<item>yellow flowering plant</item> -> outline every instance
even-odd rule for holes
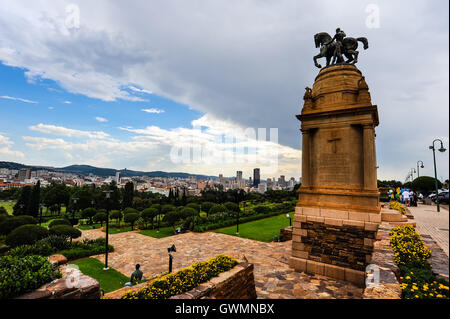
[[[426,247],[419,234],[413,226],[408,225],[404,226],[398,226],[392,229],[390,233],[390,244],[394,252],[394,259],[398,265],[401,273],[401,286],[403,298],[408,299],[448,299],[450,294],[448,293],[449,283],[442,279],[436,279],[427,260],[431,255],[431,250]]]
[[[206,282],[210,279],[217,276],[221,273],[229,270],[239,263],[235,259],[225,255],[220,255],[206,261],[195,263],[174,273],[168,274],[152,281],[146,286],[135,292],[131,291],[123,295],[121,299],[166,299],[172,296],[184,293],[196,287],[200,284]]]

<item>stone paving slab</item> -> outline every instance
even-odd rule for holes
[[[349,283],[317,275],[312,276],[304,273],[296,272],[288,266],[288,259],[291,254],[292,241],[267,243],[212,232],[198,233],[186,233],[158,239],[140,234],[136,232],[126,232],[122,233],[109,235],[109,243],[114,246],[115,251],[109,254],[109,265],[129,277],[134,270],[136,262],[140,264],[145,278],[149,278],[168,271],[168,257],[167,248],[175,244],[177,252],[173,254],[173,271],[188,266],[194,262],[203,261],[220,254],[226,254],[239,259],[246,259],[254,265],[255,284],[258,298],[285,299],[333,299],[361,298],[364,290]],[[106,236],[99,230],[84,230],[82,237],[92,239]],[[93,256],[104,263],[104,255]]]
[[[417,229],[420,234],[429,235],[433,238],[442,249],[448,257],[449,255],[449,212],[447,209],[443,209],[438,213],[436,210],[436,206],[419,204],[417,207],[408,207],[408,210],[413,214],[416,221],[416,225]]]

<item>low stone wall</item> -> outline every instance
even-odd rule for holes
[[[378,227],[377,240],[374,244],[374,248],[371,261],[367,268],[368,268],[366,284],[366,287],[363,294],[363,299],[401,299],[402,292],[398,278],[400,275],[400,271],[394,260],[394,254],[389,242],[389,233],[394,226],[384,222]]]
[[[205,283],[201,284],[197,287],[185,293],[171,297],[170,299],[253,299],[257,298],[254,277],[254,268],[253,264],[246,262],[241,262],[229,271],[225,272]],[[148,285],[151,281],[131,287],[125,287],[110,293],[104,295],[103,299],[119,299],[126,293],[132,291],[136,291]]]
[[[64,265],[59,268],[63,274],[62,278],[53,281],[44,285],[38,289],[18,297],[17,299],[100,299],[101,295],[99,282],[94,279],[81,273],[78,269]]]
[[[282,229],[280,229],[280,232],[279,241],[282,242],[290,240],[292,240],[292,234],[293,230],[292,226],[287,227]]]
[[[185,293],[171,297],[170,299],[257,299],[254,277],[254,267],[252,263],[242,262],[229,271],[221,274],[217,277],[212,278],[209,282],[204,283],[193,289]]]

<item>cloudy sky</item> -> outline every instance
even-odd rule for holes
[[[426,164],[420,175],[433,175],[432,153],[427,147],[438,137],[449,147],[448,1],[290,1],[286,0],[142,1],[35,1],[3,0],[0,14],[0,159],[36,165],[64,166],[74,164],[88,164],[102,167],[174,171],[203,174],[233,176],[236,170],[244,170],[244,177],[251,176],[252,167],[261,167],[262,178],[281,175],[300,177],[301,139],[298,119],[305,86],[311,86],[318,71],[313,65],[312,56],[318,53],[313,41],[313,34],[324,31],[331,33],[339,26],[349,36],[369,38],[369,49],[360,53],[358,67],[363,73],[370,88],[373,103],[378,105],[380,124],[377,130],[378,178],[403,180],[420,159]],[[447,179],[449,175],[449,151],[437,154],[438,178]],[[192,144],[202,148],[203,154],[187,158],[182,148]]]

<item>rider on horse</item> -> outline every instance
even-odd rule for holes
[[[341,61],[343,61],[342,53],[343,43],[342,43],[346,35],[342,29],[338,28],[337,27],[335,36],[329,41],[323,45],[328,45],[332,43],[335,39],[336,43],[336,45],[333,57],[333,64],[335,60],[337,56],[338,58],[338,62]]]

